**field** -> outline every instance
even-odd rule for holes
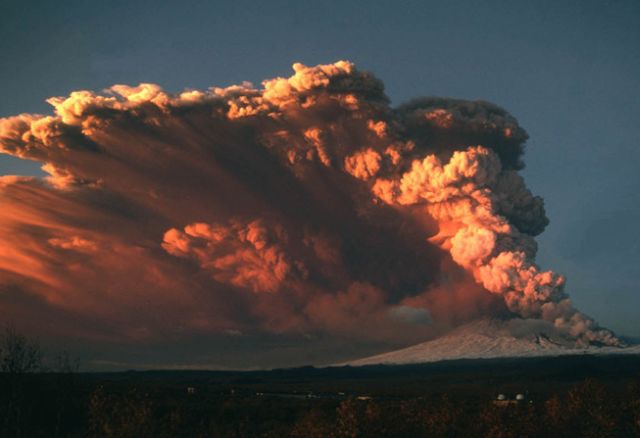
[[[123,437],[206,436],[250,437],[255,436],[506,436],[640,436],[640,356],[575,356],[571,357],[498,360],[467,360],[420,365],[323,368],[308,367],[266,371],[133,371],[117,373],[35,373],[2,375],[2,436],[104,436]],[[511,402],[496,403],[497,394],[504,394]],[[515,402],[515,394],[522,394],[526,400]]]

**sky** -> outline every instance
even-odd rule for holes
[[[635,1],[441,2],[415,1],[395,2],[242,2],[148,2],[142,1],[84,2],[21,2],[3,1],[0,11],[0,45],[4,62],[0,74],[0,118],[23,113],[53,113],[45,99],[79,90],[103,90],[115,84],[157,83],[170,93],[250,82],[259,85],[263,79],[292,75],[291,66],[296,61],[310,66],[348,60],[381,80],[393,107],[423,95],[493,102],[508,111],[529,134],[522,173],[531,192],[544,198],[549,225],[537,238],[539,266],[567,275],[567,289],[576,308],[617,333],[640,338],[640,322],[637,318],[640,248],[640,193],[637,117],[640,113],[640,28],[640,5]],[[0,154],[0,175],[42,175],[38,164]],[[275,341],[278,351],[289,348],[280,341]],[[245,354],[253,352],[250,341]]]

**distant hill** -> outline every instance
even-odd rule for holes
[[[640,345],[635,345],[623,348],[607,346],[582,345],[575,340],[542,330],[529,330],[525,333],[516,334],[509,320],[479,320],[460,327],[442,337],[402,349],[348,362],[344,365],[358,366],[380,364],[410,364],[436,362],[446,360],[471,359],[508,358],[594,354],[640,354]]]

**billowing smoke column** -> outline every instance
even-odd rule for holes
[[[433,154],[412,162],[411,168],[395,180],[378,179],[373,188],[375,194],[388,203],[402,206],[423,204],[426,213],[437,220],[440,233],[428,239],[450,252],[454,261],[472,273],[476,281],[488,291],[502,296],[510,310],[524,318],[538,318],[553,322],[556,327],[567,330],[572,336],[606,344],[617,344],[617,339],[607,330],[597,329],[594,322],[573,308],[564,291],[565,278],[550,271],[542,272],[533,261],[537,247],[531,236],[508,221],[509,216],[525,211],[531,217],[519,217],[524,221],[545,221],[539,215],[544,213],[540,199],[532,197],[519,176],[513,171],[503,171],[500,160],[494,152],[482,146],[472,146],[463,151],[454,151],[448,163],[444,164]]]
[[[50,326],[71,332],[82,326],[90,336],[142,338],[198,332],[332,333],[337,336],[408,341],[407,333],[420,338],[469,319],[506,312],[521,318],[543,319],[581,342],[618,344],[613,334],[573,308],[564,290],[564,277],[537,267],[535,237],[548,223],[541,198],[532,195],[519,174],[526,133],[508,113],[490,103],[431,98],[417,100],[398,108],[391,108],[380,81],[346,61],[312,67],[294,63],[294,76],[264,81],[262,90],[249,84],[169,95],[156,85],[113,86],[103,94],[81,91],[47,101],[55,108],[55,117],[24,114],[0,120],[0,152],[41,162],[49,177],[42,179],[7,176],[0,178],[0,284],[4,318],[32,317],[39,312],[57,321]]]

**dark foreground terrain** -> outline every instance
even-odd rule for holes
[[[640,436],[640,356],[577,356],[572,357],[496,360],[469,360],[420,365],[325,368],[309,367],[283,370],[240,372],[160,371],[109,373],[1,373],[0,430],[6,437],[59,437],[63,436],[136,437],[289,437],[309,437],[448,436],[525,437],[532,436],[627,437]],[[508,400],[496,402],[497,394],[504,394]],[[515,401],[515,394],[522,394],[525,400]]]

